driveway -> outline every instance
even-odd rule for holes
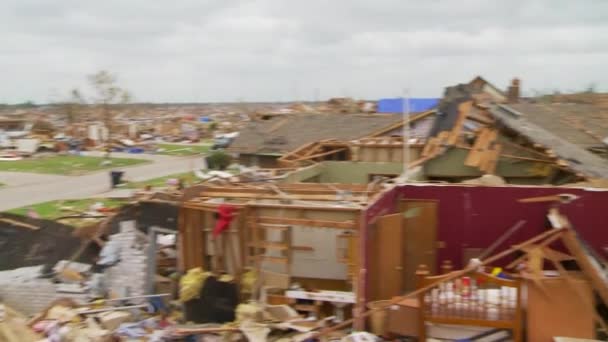
[[[108,174],[109,170],[105,170],[81,176],[64,176],[0,172],[0,181],[8,185],[0,188],[0,211],[11,209],[53,200],[94,197],[110,191],[110,178]],[[176,157],[157,155],[141,155],[113,153],[112,157],[121,157],[140,158],[152,160],[154,163],[123,168],[119,169],[125,172],[125,177],[131,181],[140,181],[188,171],[201,166],[201,156],[183,157]]]

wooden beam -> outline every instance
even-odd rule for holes
[[[356,229],[355,222],[351,221],[335,221],[321,220],[311,219],[291,218],[262,216],[257,219],[260,224],[280,224],[301,226],[312,227],[335,228],[340,229]]]
[[[591,258],[583,248],[577,237],[575,232],[570,228],[569,228],[564,235],[563,241],[566,247],[576,259],[577,263],[584,273],[590,280],[592,284],[604,303],[608,303],[608,282],[605,277],[601,272],[607,272],[601,268],[601,265],[597,265]]]
[[[400,128],[406,123],[411,123],[416,121],[427,117],[433,114],[437,111],[433,109],[419,114],[411,115],[405,120],[396,123],[372,133],[360,138],[368,138],[377,137],[396,129]]]
[[[332,211],[349,212],[353,212],[360,211],[363,207],[345,207],[327,206],[299,205],[274,204],[262,203],[247,203],[247,205],[253,208],[271,208],[287,210],[291,209],[296,210],[324,211]]]
[[[205,194],[206,197],[238,198],[249,199],[263,199],[286,200],[295,200],[318,201],[339,201],[344,200],[343,196],[338,195],[334,194],[322,195],[311,195],[295,194],[291,193],[282,195],[278,194],[273,195],[267,194],[243,193],[214,193],[211,197],[210,194]],[[361,202],[365,200],[365,196],[350,196],[345,199],[350,201]]]
[[[200,193],[201,196],[206,197],[211,197],[221,195],[228,193],[246,194],[265,195],[277,195],[278,193],[275,189],[263,188],[244,188],[219,187],[213,188],[206,189]],[[338,189],[333,189],[326,187],[319,189],[315,189],[281,188],[277,187],[277,189],[290,195],[296,196],[305,195],[336,195],[336,191],[348,191],[355,195],[368,195],[376,191],[373,190],[369,191]]]
[[[339,148],[337,149],[328,151],[311,155],[309,155],[293,160],[295,162],[306,160],[308,160],[321,157],[337,153],[348,150],[346,149],[348,148]]]
[[[513,155],[507,154],[502,153],[501,155],[500,153],[500,158],[506,158],[519,160],[536,162],[541,163],[556,164],[555,160],[546,159],[542,159],[527,157]],[[469,150],[473,153],[473,148],[467,146],[457,145],[453,147],[455,147],[460,149]]]
[[[480,170],[486,173],[491,174],[495,174],[497,164],[500,154],[502,150],[502,144],[495,144],[492,149],[486,150],[484,158],[480,165]]]

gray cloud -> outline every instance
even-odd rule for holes
[[[87,75],[101,69],[115,71],[123,85],[131,90],[139,101],[207,101],[312,99],[318,88],[322,98],[334,96],[351,96],[371,99],[399,95],[406,86],[414,96],[439,96],[444,86],[465,81],[480,74],[502,87],[514,76],[522,77],[524,89],[551,90],[580,90],[592,82],[607,90],[605,62],[608,56],[608,1],[579,1],[523,0],[501,1],[471,0],[387,1],[299,1],[261,0],[252,1],[198,0],[161,1],[127,0],[84,1],[70,0],[4,0],[0,6],[0,63],[0,102],[50,101],[56,93],[78,86],[83,87]]]

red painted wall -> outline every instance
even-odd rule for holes
[[[462,247],[487,247],[521,219],[526,220],[525,225],[495,251],[500,252],[509,246],[530,238],[546,230],[546,214],[549,207],[549,203],[518,203],[517,199],[563,193],[570,193],[582,197],[569,204],[561,205],[560,210],[568,217],[580,236],[602,256],[607,256],[604,250],[608,245],[608,191],[592,191],[568,188],[510,186],[506,187],[494,187],[451,185],[403,185],[388,193],[368,209],[368,220],[373,218],[373,213],[384,211],[390,206],[393,211],[398,198],[438,200],[438,241],[446,241],[446,247],[438,250],[438,263],[448,259],[454,262],[456,267],[461,267]]]

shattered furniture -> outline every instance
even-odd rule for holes
[[[344,308],[349,305],[355,304],[355,295],[353,292],[335,291],[320,291],[316,292],[300,291],[293,291],[286,291],[286,296],[293,299],[310,300],[317,302],[326,302],[331,303],[334,308],[334,313],[336,317],[336,321],[344,321]]]
[[[436,276],[429,276],[421,275],[419,279],[419,288],[423,288],[433,284],[440,283],[418,294],[420,318],[419,324],[420,328],[419,335],[420,340],[426,340],[426,322],[433,323],[497,328],[512,330],[513,341],[522,341],[522,323],[521,282],[517,280],[510,280],[498,278],[482,272],[471,272],[450,281],[441,281],[453,275],[447,274]]]
[[[417,299],[406,299],[396,304],[393,308],[391,308],[388,312],[387,332],[391,334],[395,334],[403,336],[418,336],[419,324],[419,304]]]

